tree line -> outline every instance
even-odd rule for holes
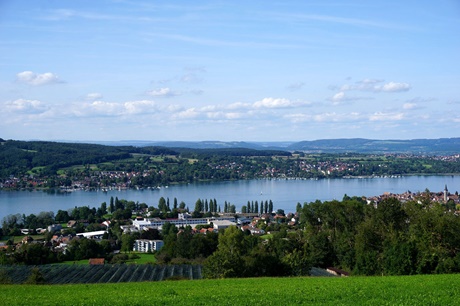
[[[300,218],[298,225],[293,227],[282,224],[272,237],[265,239],[255,238],[237,228],[230,228],[219,234],[217,250],[204,261],[204,276],[212,278],[293,275],[308,275],[311,267],[336,267],[356,275],[401,275],[460,272],[460,217],[443,204],[431,202],[428,194],[423,199],[402,203],[396,198],[385,199],[375,206],[366,204],[362,199],[345,197],[342,201],[315,202],[306,204],[298,211]]]
[[[413,200],[402,202],[395,198],[387,198],[376,204],[368,204],[363,198],[346,196],[341,200],[297,204],[296,213],[284,216],[282,210],[253,222],[254,227],[264,230],[267,234],[262,236],[252,235],[249,229],[233,226],[219,232],[207,231],[203,234],[198,233],[189,226],[178,228],[167,222],[161,232],[155,229],[140,232],[124,233],[120,226],[129,225],[132,212],[145,208],[154,216],[170,217],[186,207],[184,202],[169,204],[169,199],[160,199],[157,207],[148,207],[143,203],[114,199],[98,208],[77,207],[69,211],[60,211],[54,216],[51,212],[28,216],[10,215],[3,219],[2,235],[16,234],[19,227],[43,226],[57,221],[64,222],[70,218],[83,218],[94,222],[76,229],[64,229],[63,235],[83,231],[106,229],[99,224],[108,218],[112,223],[101,241],[83,238],[71,240],[66,253],[53,251],[50,232],[45,237],[45,243],[24,244],[14,251],[0,252],[1,264],[41,264],[103,256],[112,263],[122,262],[130,256],[135,239],[164,239],[164,247],[155,255],[159,264],[203,264],[203,276],[210,278],[308,275],[311,267],[336,267],[356,275],[400,275],[460,272],[460,218],[455,210],[443,203],[433,202],[428,191]],[[214,200],[209,199],[207,211],[202,205],[207,202],[200,199],[196,202],[195,213],[217,215]],[[250,202],[247,207],[255,210],[256,205]],[[213,227],[210,223],[196,229]],[[113,250],[125,252],[116,255]],[[130,214],[123,215],[124,210]]]

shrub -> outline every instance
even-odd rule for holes
[[[12,280],[9,276],[7,272],[8,271],[2,270],[0,270],[0,284],[12,284]]]
[[[32,285],[45,284],[46,282],[46,281],[41,271],[37,268],[33,268],[31,271],[31,273],[25,282],[25,284],[34,284]]]

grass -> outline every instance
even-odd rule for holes
[[[132,253],[126,253],[129,257],[131,254],[135,254],[139,256],[140,258],[126,260],[126,264],[148,264],[155,263],[156,259],[154,255],[150,253],[130,252]],[[84,260],[74,261],[66,261],[61,263],[61,264],[74,265],[72,264],[85,265],[89,265],[89,260],[87,259],[82,259]]]
[[[126,262],[127,263],[142,264],[155,263],[156,261],[156,259],[154,255],[150,253],[150,254],[148,253],[133,252],[128,254],[128,255],[133,254],[135,254],[139,256],[141,258],[135,259],[131,259]]]
[[[72,261],[65,261],[58,264],[72,265],[74,264],[81,265],[89,265],[89,260],[87,259],[82,259],[84,260]]]
[[[460,299],[460,291],[456,288],[460,280],[460,274],[452,275],[426,275],[393,277],[305,278],[268,278],[174,281],[131,283],[100,284],[96,286],[88,284],[72,285],[0,285],[0,293],[4,305],[146,305],[152,304],[159,305],[241,305],[259,304],[268,305],[407,305],[456,305]]]
[[[45,239],[45,235],[41,234],[42,235],[29,235],[11,236],[0,236],[0,242],[5,243],[10,239],[13,237],[14,244],[21,242],[24,237],[29,236],[33,238],[35,240],[41,240]]]
[[[33,174],[31,175],[39,173],[46,167],[42,166],[38,166],[31,169],[32,170],[27,171],[27,174],[30,174],[28,175]]]

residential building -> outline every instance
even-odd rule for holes
[[[144,253],[156,251],[160,250],[163,246],[164,244],[163,240],[156,240],[138,239],[137,241],[136,239],[133,247],[133,251],[140,252],[144,252]]]

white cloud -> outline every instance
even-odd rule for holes
[[[129,101],[121,103],[101,101],[94,101],[90,103],[85,103],[82,105],[73,105],[72,113],[78,116],[84,117],[101,116],[123,116],[138,115],[160,113],[168,113],[180,111],[180,106],[174,105],[162,106],[154,101],[148,100],[140,100],[138,101]]]
[[[200,116],[200,112],[199,112],[194,108],[190,108],[173,115],[174,120],[175,119],[192,119],[196,118]]]
[[[58,83],[62,83],[58,76],[52,73],[48,72],[49,73],[38,74],[31,71],[25,71],[18,73],[16,76],[16,81],[20,83],[23,83],[31,85],[36,86],[51,84]]]
[[[246,113],[234,112],[230,112],[226,113],[222,111],[217,111],[219,112],[207,112],[206,115],[207,118],[215,120],[237,120],[239,119],[248,117],[248,114]]]
[[[345,99],[345,93],[342,91],[337,93],[331,98],[331,102],[332,101],[334,105],[337,105]]]
[[[88,94],[87,94],[85,99],[91,101],[97,100],[101,100],[103,97],[104,96],[100,93],[90,93]]]
[[[301,113],[293,114],[289,114],[282,117],[294,123],[309,122],[313,121],[318,122],[350,122],[365,118],[362,114],[355,112],[347,113],[325,112],[326,113],[310,114]]]
[[[125,114],[132,114],[149,113],[154,112],[159,110],[159,109],[154,101],[144,100],[140,100],[142,101],[135,101],[125,102],[123,105]]]
[[[253,107],[258,108],[280,108],[289,107],[293,105],[293,104],[290,100],[283,98],[265,98],[259,101],[258,101],[253,104]]]
[[[269,97],[252,103],[240,102],[236,102],[221,108],[229,110],[236,110],[240,109],[243,110],[278,109],[282,109],[295,108],[307,106],[311,105],[311,102],[292,101],[288,99],[284,98],[273,98]]]
[[[334,112],[332,113],[326,113],[318,114],[313,116],[313,119],[318,122],[333,121],[335,122],[338,121],[338,115]]]
[[[347,84],[340,87],[340,91],[350,91],[354,90],[359,91],[384,92],[402,92],[407,91],[411,89],[411,85],[409,83],[401,82],[390,82],[383,84],[378,84],[383,82],[383,80],[371,79],[364,79],[364,80],[357,82],[354,84]]]
[[[337,93],[329,99],[329,100],[333,102],[332,104],[336,106],[341,104],[344,102],[356,101],[365,99],[370,100],[374,99],[370,97],[363,97],[349,96],[343,91]]]
[[[152,96],[159,97],[171,97],[181,95],[181,93],[172,91],[170,88],[166,87],[162,88],[160,88],[155,90],[147,91],[147,94]]]
[[[6,110],[12,112],[28,114],[35,114],[42,113],[48,110],[49,108],[40,101],[38,100],[34,100],[18,99],[13,101],[9,102],[6,103]]]
[[[225,118],[231,120],[240,119],[248,116],[248,114],[247,113],[231,112],[226,114],[225,113]]]
[[[206,118],[216,120],[236,120],[244,118],[254,118],[255,115],[259,118],[267,118],[273,115],[273,113],[262,112],[265,110],[272,110],[279,109],[284,111],[308,105],[310,104],[306,102],[298,102],[283,98],[264,98],[264,99],[251,103],[237,102],[227,105],[207,105],[200,107],[194,107],[183,110],[179,109],[172,117],[174,119],[187,119]]]
[[[344,99],[345,95],[346,94],[342,91],[343,92],[336,93],[332,98],[333,101],[340,101]]]
[[[298,114],[288,114],[282,117],[289,120],[294,123],[298,123],[305,122],[311,120],[312,116],[308,114],[296,113]]]
[[[101,101],[95,101],[91,103],[85,103],[81,106],[76,106],[73,112],[78,116],[117,116],[122,114],[122,108],[121,104],[117,103]]]
[[[246,109],[251,107],[251,104],[249,103],[240,102],[236,102],[234,103],[233,103],[227,106],[227,109]]]
[[[200,111],[205,112],[213,112],[219,109],[219,107],[215,105],[208,105],[203,107],[202,108],[201,106]]]
[[[419,108],[416,103],[406,103],[403,105],[403,109],[408,110],[416,109]]]
[[[404,119],[404,114],[402,113],[389,113],[377,112],[369,116],[369,120],[372,121],[398,121]]]
[[[376,87],[377,92],[378,91],[389,92],[396,92],[407,91],[411,89],[411,88],[410,84],[406,83],[402,83],[390,82],[380,87]]]
[[[180,111],[182,108],[181,106],[177,105],[168,105],[165,107],[165,111],[173,113]]]

